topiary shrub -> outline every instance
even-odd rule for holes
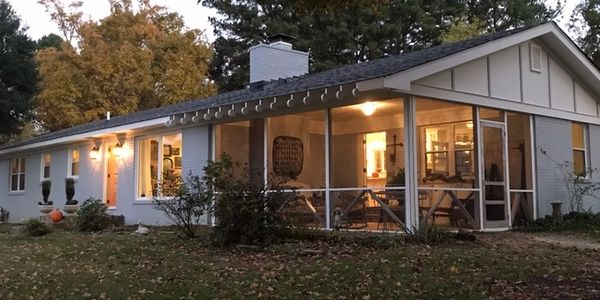
[[[31,218],[25,222],[25,233],[30,236],[41,236],[45,235],[50,232],[50,230],[47,224],[37,219],[33,218]]]
[[[66,205],[77,205],[78,201],[73,199],[75,194],[75,180],[72,178],[67,178],[65,181],[66,202]]]
[[[90,198],[84,201],[74,219],[75,227],[79,230],[85,232],[101,231],[109,226],[111,222],[110,217],[106,212],[107,206],[98,199]]]

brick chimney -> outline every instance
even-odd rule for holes
[[[283,34],[277,34],[269,37],[269,44],[265,44],[261,43],[250,48],[250,83],[272,80],[283,78],[303,75],[308,73],[308,68],[309,54],[306,52],[294,50],[292,44],[293,37]]]

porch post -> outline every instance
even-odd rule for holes
[[[331,205],[330,186],[331,162],[330,164],[331,152],[331,148],[330,144],[331,140],[331,110],[326,108],[324,112],[325,114],[325,229],[331,229]]]
[[[405,132],[404,136],[405,162],[405,178],[406,182],[405,199],[405,220],[406,230],[411,232],[416,229],[418,229],[419,224],[418,209],[418,189],[417,156],[417,144],[416,113],[416,97],[406,94],[404,96],[404,122]]]

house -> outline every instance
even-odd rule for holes
[[[101,198],[110,208],[110,213],[125,216],[126,223],[131,224],[141,219],[148,224],[166,224],[167,219],[152,207],[151,201],[159,192],[158,183],[189,172],[200,173],[207,161],[225,153],[266,175],[290,172],[297,176],[289,184],[300,197],[280,211],[298,222],[322,228],[344,227],[389,230],[414,227],[425,221],[443,226],[462,227],[484,230],[503,230],[521,222],[551,214],[551,202],[567,200],[566,188],[555,162],[571,161],[575,171],[584,173],[587,168],[600,166],[600,71],[554,22],[492,34],[464,41],[388,57],[308,75],[308,53],[294,50],[288,37],[278,34],[270,44],[261,44],[250,48],[250,86],[245,89],[164,107],[101,120],[5,146],[0,149],[0,205],[10,211],[13,222],[38,215],[37,203],[41,197],[41,181],[52,180],[51,198],[59,207],[64,198],[64,180],[68,177],[76,178],[76,199]]]

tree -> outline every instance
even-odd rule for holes
[[[391,53],[396,53],[438,44],[440,40],[440,36],[464,8],[463,0],[441,0],[435,1],[415,0],[397,1],[385,0],[369,1],[365,0],[325,1],[305,0],[301,1],[281,0],[247,0],[241,1],[201,0],[202,5],[215,9],[222,16],[209,19],[214,27],[215,36],[219,36],[213,44],[215,60],[212,61],[210,75],[222,91],[243,88],[248,82],[248,48],[260,42],[266,42],[269,35],[282,32],[297,37],[294,48],[311,52],[311,71],[321,71],[348,64],[366,61]]]
[[[442,42],[447,43],[456,42],[476,37],[483,35],[487,32],[486,26],[479,18],[475,17],[470,21],[464,18],[457,21],[441,36]]]
[[[34,104],[33,97],[36,90],[37,78],[36,66],[34,56],[36,45],[25,33],[26,28],[21,25],[21,21],[8,3],[4,0],[0,0],[0,135],[2,135],[2,141],[6,141],[7,137],[13,134],[18,134],[25,123],[31,116],[31,110]]]
[[[63,40],[60,36],[53,33],[50,33],[37,40],[36,45],[37,43],[37,49],[39,50],[47,48],[53,47],[57,49],[61,49],[61,46],[64,41]]]
[[[596,66],[600,66],[600,50],[598,46],[600,43],[600,0],[585,0],[576,6],[570,20],[570,30],[579,36],[577,41],[581,48],[590,58],[594,62]]]
[[[486,25],[488,32],[497,32],[515,28],[537,24],[555,19],[562,11],[561,0],[556,0],[556,5],[550,6],[547,4],[548,0],[467,0],[467,12],[466,16],[471,23],[475,17],[479,19]]]
[[[51,47],[40,50],[37,55],[41,79],[38,101],[37,116],[42,125],[49,130],[56,130],[102,118],[108,110],[115,115],[121,115],[136,111],[162,106],[214,94],[214,84],[208,80],[208,67],[211,57],[211,50],[199,30],[186,30],[181,16],[158,6],[150,5],[148,0],[140,1],[140,7],[134,10],[130,0],[110,0],[111,14],[100,21],[82,20],[78,11],[69,12],[59,0],[39,0],[44,4],[54,20],[59,24],[66,42],[59,48]]]

